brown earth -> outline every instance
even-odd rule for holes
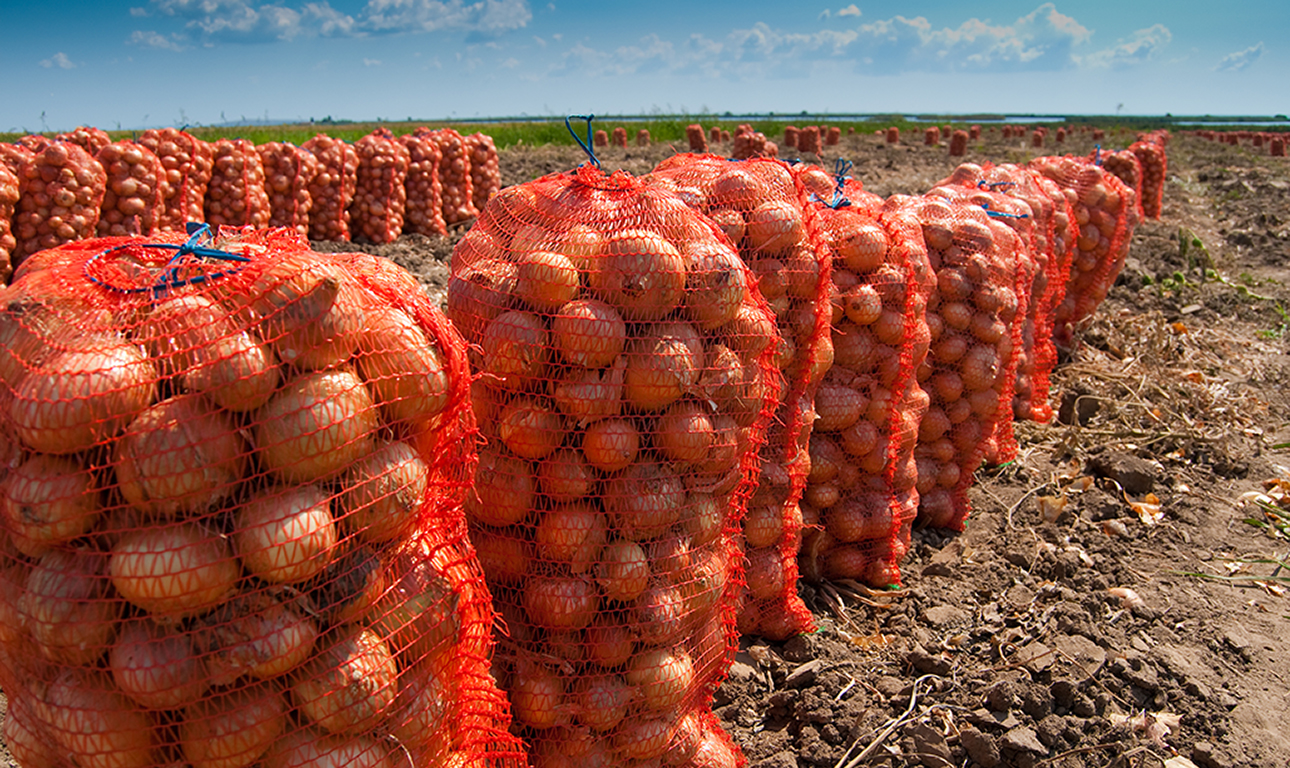
[[[975,511],[964,534],[916,531],[901,590],[876,593],[853,583],[802,587],[819,620],[819,631],[781,644],[746,640],[715,707],[754,768],[894,766],[1290,766],[1290,596],[1282,594],[1290,573],[1265,560],[1287,561],[1290,543],[1246,521],[1265,518],[1239,498],[1273,477],[1290,477],[1284,444],[1290,443],[1286,306],[1290,297],[1290,163],[1247,150],[1180,136],[1173,139],[1162,220],[1139,226],[1125,273],[1054,378],[1054,401],[1063,405],[1060,423],[1018,425],[1021,453],[1015,463],[982,473],[972,495]],[[942,147],[887,146],[874,136],[855,136],[816,160],[830,169],[838,156],[855,162],[853,174],[878,194],[923,192],[955,166]],[[414,273],[441,298],[458,229],[449,238],[406,237],[383,247],[318,242],[321,250],[359,249],[387,255]],[[517,148],[502,152],[503,183],[512,184],[571,167],[585,158],[574,148]],[[602,150],[603,166],[644,172],[679,146]],[[969,161],[1024,161],[1038,152],[993,134],[969,151]],[[1127,502],[1145,499],[1154,492],[1164,519],[1148,527]],[[1093,144],[1080,134],[1041,152],[1089,152]],[[1122,133],[1106,142],[1117,149],[1133,139]]]

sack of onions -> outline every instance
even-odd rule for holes
[[[106,131],[92,126],[80,126],[70,132],[60,133],[55,136],[55,140],[72,142],[80,146],[92,155],[96,155],[105,147],[113,142]]]
[[[1154,140],[1137,141],[1128,148],[1140,161],[1142,170],[1142,184],[1140,188],[1135,187],[1145,215],[1155,220],[1160,220],[1164,184],[1167,177],[1167,156],[1164,144]]]
[[[449,316],[476,350],[471,359],[480,374],[471,392],[485,440],[466,514],[494,599],[510,628],[510,639],[500,641],[496,671],[510,697],[518,731],[533,747],[535,764],[643,766],[666,755],[684,764],[699,740],[695,731],[724,672],[732,642],[741,562],[732,537],[756,473],[756,455],[779,392],[773,359],[778,349],[774,316],[756,289],[754,276],[715,224],[699,216],[670,186],[586,166],[501,190],[456,247],[447,301]]]
[[[314,240],[329,241],[350,241],[350,215],[349,208],[357,187],[358,154],[353,146],[340,139],[319,134],[304,143],[302,148],[311,152],[319,164],[318,171],[308,186],[312,203],[309,221],[309,237]]]
[[[309,188],[319,170],[319,163],[312,153],[287,142],[270,142],[257,147],[265,172],[265,188],[269,198],[270,208],[269,226],[293,228],[302,235],[309,235],[309,222],[312,200]]]
[[[722,229],[755,277],[761,293],[775,314],[780,345],[774,361],[786,380],[777,404],[777,415],[761,454],[761,472],[756,494],[749,503],[744,529],[746,582],[739,622],[741,633],[779,640],[814,629],[814,621],[797,592],[797,555],[801,538],[800,501],[809,465],[808,442],[814,420],[814,391],[832,363],[830,270],[832,264],[808,200],[816,191],[809,185],[819,174],[830,198],[836,179],[815,166],[786,164],[776,160],[756,159],[734,163],[713,155],[681,155],[670,159],[650,176],[650,180],[674,190],[696,210]],[[722,282],[696,285],[686,304],[701,317],[702,328],[722,322],[734,309],[746,286]],[[718,254],[704,254],[709,261]]]
[[[7,283],[12,272],[14,252],[16,248],[16,241],[13,235],[12,226],[15,208],[20,196],[18,176],[6,166],[0,162],[0,285]]]
[[[360,238],[373,243],[386,243],[395,241],[403,230],[406,199],[405,181],[411,156],[406,147],[398,141],[388,129],[378,128],[357,141],[354,145],[359,157],[356,192],[350,204],[351,235],[356,239]]]
[[[246,226],[262,228],[268,225],[271,212],[265,185],[265,173],[263,164],[254,144],[244,139],[221,139],[213,145],[213,171],[204,199],[205,221],[214,226]]]
[[[848,179],[816,207],[832,263],[831,312],[833,364],[816,393],[814,430],[810,440],[807,484],[801,506],[803,521],[812,528],[805,534],[798,567],[808,580],[849,578],[880,587],[900,582],[899,564],[909,546],[909,538],[918,503],[913,455],[918,428],[927,409],[927,398],[914,375],[927,354],[928,329],[923,317],[934,279],[917,219],[898,205],[890,207]]]
[[[205,222],[204,200],[213,170],[213,146],[177,128],[147,129],[137,141],[158,156],[165,173],[164,183],[160,184],[163,195],[164,212],[159,227],[160,231],[183,233],[188,222]]]
[[[1139,157],[1133,152],[1127,149],[1113,152],[1103,152],[1096,150],[1088,156],[1094,164],[1099,164],[1108,172],[1120,179],[1129,189],[1134,190],[1135,211],[1140,219],[1144,217],[1143,200],[1141,193],[1143,186],[1143,168]]]
[[[472,201],[476,210],[483,210],[489,199],[501,189],[501,178],[498,153],[492,137],[486,134],[477,132],[463,138],[470,156],[470,166],[472,186]],[[622,128],[615,128],[615,146],[627,147],[626,130]],[[619,131],[623,132],[619,143]]]
[[[442,160],[442,154],[437,144],[421,133],[405,134],[398,139],[409,152],[409,165],[405,185],[406,196],[404,232],[426,235],[447,235],[447,230],[443,215],[442,185],[439,176],[439,167]]]
[[[1135,191],[1101,167],[1082,158],[1049,156],[1032,159],[1030,167],[1058,184],[1069,199],[1079,232],[1064,301],[1055,309],[1054,338],[1059,346],[1069,343],[1076,324],[1090,316],[1104,299],[1123,268],[1134,229],[1137,223]]]
[[[689,148],[692,153],[704,153],[708,152],[708,139],[701,124],[691,124],[686,127],[685,131]]]
[[[161,186],[165,178],[164,170],[158,157],[144,145],[134,141],[122,141],[108,144],[98,151],[96,158],[107,174],[107,184],[97,227],[98,236],[149,235],[156,231],[164,213],[163,193]]]
[[[479,209],[475,206],[474,199],[471,152],[464,138],[454,130],[449,128],[434,130],[419,128],[417,133],[425,136],[436,143],[441,153],[439,176],[443,198],[443,216],[446,223],[450,225],[466,221],[479,215]]]
[[[45,140],[42,148],[27,155],[17,172],[20,196],[11,227],[16,243],[13,257],[16,265],[27,255],[71,241],[92,237],[95,233],[106,188],[106,175],[101,164],[79,145],[69,142]]]
[[[995,421],[987,441],[983,460],[986,465],[995,465],[1014,460],[1017,452],[1017,444],[1013,429],[1017,382],[1024,377],[1028,388],[1034,365],[1031,354],[1033,343],[1026,344],[1027,329],[1032,293],[1040,267],[1038,254],[1044,249],[1046,241],[1040,237],[1038,216],[1030,203],[1008,192],[1016,185],[1009,181],[985,180],[981,166],[966,163],[956,168],[950,176],[931,189],[926,195],[982,208],[989,218],[997,250],[1013,254],[1007,260],[1012,266],[1010,286],[1018,299],[1018,306],[1005,330],[1010,339],[1006,354],[1000,359],[1000,418]]]
[[[33,715],[8,728],[29,755],[48,754],[90,768],[148,768],[176,763],[218,768],[318,760],[320,751],[389,768],[410,756],[414,765],[523,764],[504,698],[489,675],[493,615],[482,569],[466,536],[463,498],[475,461],[468,367],[463,340],[408,274],[384,259],[363,254],[316,255],[293,229],[244,229],[182,239],[176,235],[88,240],[60,247],[43,265],[0,290],[0,446],[22,446],[0,456],[8,469],[0,480],[0,679],[8,697]]]

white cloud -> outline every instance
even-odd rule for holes
[[[1122,68],[1139,64],[1157,57],[1172,40],[1172,35],[1169,29],[1161,24],[1156,24],[1146,29],[1137,30],[1130,39],[1120,41],[1113,47],[1099,51],[1084,57],[1083,62],[1089,66],[1098,67]]]
[[[361,63],[366,67],[382,66],[382,61],[380,60],[367,58],[363,58]]]
[[[466,3],[459,0],[444,2],[437,0],[369,0],[361,14],[364,28],[379,32],[435,31],[446,27],[485,33],[496,33],[522,28],[533,18],[527,0],[484,0],[480,2]]]
[[[1215,71],[1230,71],[1239,72],[1254,64],[1264,53],[1264,43],[1261,41],[1255,45],[1240,51],[1223,56],[1215,67]]]
[[[178,52],[186,49],[182,35],[172,34],[169,38],[154,31],[135,30],[127,42],[132,45],[136,45]]]
[[[39,66],[46,68],[53,68],[55,67],[66,70],[72,69],[77,66],[68,58],[66,54],[60,51],[56,53],[51,57],[40,61]]]
[[[861,11],[855,4],[851,4],[837,11],[837,15],[840,17],[844,17],[851,16],[858,17],[862,15]]]

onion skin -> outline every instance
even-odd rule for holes
[[[632,659],[626,672],[627,682],[638,690],[643,705],[649,709],[666,711],[679,706],[692,691],[694,680],[694,668],[690,657],[683,652],[656,648],[643,650]]]
[[[230,597],[240,576],[240,569],[227,540],[193,521],[133,530],[125,534],[113,548],[109,563],[112,584],[119,594],[133,604],[152,614],[155,621],[169,623],[210,610]]]
[[[623,419],[604,419],[589,426],[584,433],[582,451],[587,463],[591,466],[604,472],[614,472],[625,469],[636,460],[640,447],[640,434],[631,421]]]
[[[37,711],[64,754],[82,768],[149,768],[159,763],[153,723],[147,712],[133,704],[128,698],[116,690],[109,675],[104,672],[72,668],[63,670],[44,692],[37,705]]]
[[[158,376],[155,367],[137,346],[114,340],[96,350],[94,341],[86,341],[83,350],[70,350],[53,357],[25,377],[15,391],[9,407],[13,426],[22,442],[35,451],[60,455],[84,451],[114,436],[151,402],[155,395]]]
[[[242,331],[215,341],[183,376],[183,386],[191,391],[204,394],[220,407],[233,412],[252,411],[264,405],[276,390],[281,379],[278,362],[272,350],[249,331]]]
[[[262,460],[271,471],[288,482],[309,482],[332,475],[348,467],[371,451],[373,434],[378,426],[377,412],[368,391],[359,378],[349,369],[304,373],[284,386],[261,410],[255,426],[255,439]]]
[[[649,585],[650,571],[650,564],[643,548],[637,542],[620,540],[612,543],[603,550],[597,568],[597,580],[606,598],[621,602],[630,602],[637,599]]]
[[[566,563],[574,574],[586,573],[595,561],[599,560],[606,537],[604,517],[595,507],[585,503],[574,503],[565,505],[557,505],[542,513],[534,534],[538,555],[544,560]]]
[[[625,396],[631,404],[645,411],[660,411],[678,400],[697,384],[703,365],[703,348],[697,332],[686,323],[669,323],[653,328],[647,336],[638,337],[628,344]]]
[[[11,470],[0,482],[0,521],[7,525],[13,547],[29,557],[38,558],[52,547],[64,544],[88,532],[100,515],[99,496],[91,473],[71,459],[41,454],[36,454]]]
[[[528,462],[510,456],[496,448],[492,447],[481,450],[477,467],[473,493],[468,493],[464,507],[467,517],[471,521],[497,527],[515,524],[523,520],[532,508],[534,493],[533,473]]]
[[[191,704],[185,710],[184,719],[179,728],[181,746],[185,757],[193,768],[248,768],[259,760],[285,730],[288,722],[286,701],[275,684],[260,684],[221,692]]]
[[[578,689],[579,721],[599,732],[610,731],[618,725],[626,715],[632,696],[632,691],[620,676],[608,675],[588,678],[582,681]]]
[[[284,363],[308,370],[320,370],[341,365],[351,356],[359,342],[359,331],[363,324],[363,312],[356,291],[345,274],[331,263],[306,260],[316,258],[309,254],[284,258],[259,277],[250,289],[253,298],[250,306],[261,319],[261,334]]]
[[[23,768],[57,768],[64,764],[52,737],[45,726],[33,711],[34,702],[30,702],[26,697],[8,698],[3,724],[0,728],[0,737],[13,761]]]
[[[368,736],[350,736],[332,735],[311,726],[290,730],[275,741],[263,757],[262,764],[265,768],[394,768],[388,756],[392,748]]]
[[[124,622],[118,631],[116,641],[109,653],[109,668],[119,689],[139,705],[151,709],[180,709],[196,701],[210,688],[203,659],[196,655],[191,636],[187,633],[168,630],[148,620],[138,619]]]
[[[441,353],[409,315],[401,310],[388,307],[367,313],[360,340],[357,367],[388,422],[392,424],[405,424],[413,431],[422,429],[448,405],[450,388]]]
[[[267,680],[282,675],[304,662],[313,650],[319,633],[316,623],[303,608],[294,603],[284,603],[266,590],[257,589],[239,595],[210,613],[199,618],[192,634],[193,647],[200,653],[211,684],[226,685],[245,675]]]
[[[543,377],[546,369],[549,350],[549,334],[542,320],[530,312],[510,311],[499,315],[489,323],[483,332],[481,344],[483,358],[482,371],[491,377],[490,382],[507,389],[518,390]]]
[[[573,630],[586,628],[594,619],[599,603],[599,595],[589,579],[578,577],[534,577],[524,586],[522,602],[530,621],[535,625],[551,629]]]
[[[415,525],[426,498],[429,482],[429,469],[413,448],[402,442],[393,442],[383,445],[347,470],[339,500],[345,527],[367,543],[379,544],[408,534]]]
[[[370,630],[347,626],[338,629],[317,656],[302,668],[291,689],[293,701],[304,715],[330,732],[356,734],[371,730],[393,704],[397,693],[397,672],[394,661],[386,644]]]
[[[497,428],[500,439],[512,453],[525,459],[543,459],[555,451],[563,441],[564,435],[563,419],[555,409],[537,399],[521,396],[511,401],[501,412]]]
[[[425,664],[400,671],[399,689],[394,706],[389,715],[390,731],[404,747],[426,750],[442,759],[451,746],[451,738],[454,724],[449,720],[458,710],[459,706],[453,680]]]
[[[711,331],[731,321],[741,306],[748,292],[748,280],[744,265],[736,254],[727,246],[720,243],[699,241],[688,246],[684,254],[687,262],[685,305],[689,316],[703,331]]]
[[[510,697],[515,718],[519,723],[537,730],[544,730],[563,724],[567,718],[560,709],[565,693],[563,681],[558,676],[535,664],[525,664],[516,673],[510,687]]]
[[[343,553],[336,556],[329,565],[310,585],[307,594],[313,609],[333,624],[346,623],[357,620],[368,611],[388,586],[383,565],[375,549],[367,546],[354,546],[348,542],[341,545]]]
[[[237,512],[235,522],[234,545],[243,565],[254,575],[268,582],[278,584],[294,584],[309,580],[326,568],[334,554],[337,539],[328,493],[315,484],[290,488],[271,488],[251,498]]]
[[[18,609],[42,656],[52,662],[70,665],[91,665],[103,656],[111,641],[116,621],[121,614],[122,603],[110,596],[104,572],[105,559],[101,553],[85,550],[60,550],[46,552],[27,576],[24,592],[19,600]]]
[[[625,230],[608,237],[599,255],[590,260],[588,276],[590,286],[604,301],[617,308],[627,320],[657,320],[672,312],[685,296],[686,267],[683,258],[673,245],[660,235],[646,230]]]
[[[606,509],[612,517],[616,529],[628,538],[638,541],[658,536],[677,523],[682,515],[685,492],[681,478],[664,465],[648,463],[634,465],[608,482],[604,492]]]
[[[620,314],[608,304],[592,299],[582,299],[569,302],[560,307],[552,319],[551,333],[555,344],[564,359],[573,364],[588,368],[602,368],[611,364],[622,353],[626,340],[626,326]]]
[[[461,626],[459,611],[464,605],[460,582],[452,580],[436,561],[448,557],[459,557],[446,549],[434,552],[427,551],[426,545],[414,543],[395,553],[388,561],[392,582],[368,612],[366,618],[373,631],[386,640],[391,650],[398,655],[400,664],[405,667],[433,657],[459,639]]]
[[[184,513],[202,513],[217,506],[233,494],[243,474],[247,449],[237,427],[226,414],[211,408],[200,395],[179,395],[151,406],[132,421],[115,445],[116,475],[122,495],[136,508],[169,517]]]

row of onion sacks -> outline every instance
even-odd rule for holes
[[[816,421],[810,443],[810,471],[802,505],[805,521],[814,527],[805,534],[799,564],[804,579],[853,579],[879,588],[900,583],[899,563],[907,552],[919,501],[914,448],[928,402],[916,376],[927,354],[928,329],[924,319],[933,277],[918,220],[901,205],[886,206],[881,198],[864,191],[859,181],[844,179],[837,189],[818,200],[815,213],[831,260],[831,311],[833,362],[815,396]]]
[[[160,185],[162,189],[164,210],[159,227],[160,231],[183,233],[188,222],[205,222],[204,199],[213,172],[214,150],[211,144],[173,127],[145,130],[137,141],[159,157],[165,176],[164,183]]]
[[[815,421],[814,391],[831,363],[829,259],[807,212],[808,189],[799,177],[798,168],[807,173],[806,182],[816,181],[805,166],[791,167],[777,160],[760,159],[732,162],[715,155],[678,154],[664,161],[650,175],[650,180],[675,190],[690,206],[721,228],[756,279],[756,287],[774,312],[781,343],[774,360],[785,381],[761,457],[761,474],[742,526],[746,585],[739,617],[740,633],[780,640],[815,629],[813,618],[799,595],[797,559],[802,533],[801,497],[809,470],[809,437]],[[727,299],[712,303],[702,325],[720,324],[748,289],[734,269],[706,273],[717,281],[704,288]],[[825,174],[821,184],[831,187],[834,179]]]
[[[449,316],[472,348],[475,408],[484,438],[473,497],[466,504],[472,537],[509,636],[500,640],[495,674],[510,696],[517,731],[530,745],[534,768],[561,766],[734,766],[738,753],[710,713],[711,700],[738,647],[735,615],[743,585],[736,533],[755,479],[758,452],[779,393],[775,319],[728,238],[668,188],[588,166],[501,190],[455,248],[447,299]]]
[[[140,768],[185,764],[198,768],[280,768],[326,764],[396,768],[522,764],[522,749],[507,731],[507,704],[489,675],[493,613],[483,576],[467,538],[461,504],[475,460],[467,364],[462,340],[409,275],[384,259],[361,254],[316,255],[293,230],[223,230],[208,242],[195,237],[117,238],[77,242],[4,290],[0,303],[0,452],[6,453],[0,483],[0,682],[11,704],[3,735],[22,768]]]
[[[11,227],[16,243],[13,256],[15,266],[30,254],[68,242],[94,236],[106,188],[107,177],[101,164],[78,144],[32,136],[25,147],[16,147],[10,156],[16,161],[20,195]]]

